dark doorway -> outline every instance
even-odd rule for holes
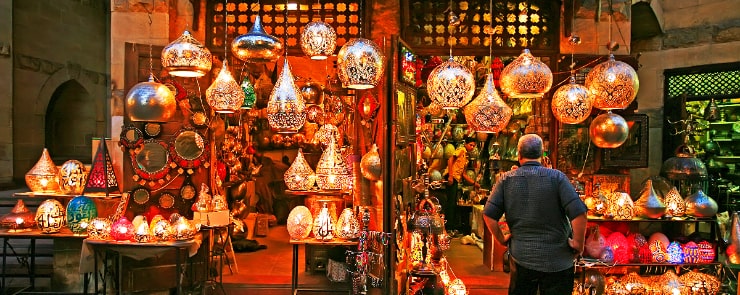
[[[53,94],[46,112],[45,131],[45,143],[55,163],[62,163],[70,159],[75,159],[87,163],[91,163],[92,153],[92,144],[91,140],[96,131],[96,122],[95,103],[83,86],[76,81],[70,80],[60,85]]]

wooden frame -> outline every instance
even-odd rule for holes
[[[625,115],[624,117],[629,126],[629,134],[627,139],[620,147],[612,149],[604,149],[602,165],[604,167],[633,168],[637,168],[648,167],[649,143],[649,133],[648,116],[645,114],[636,114],[632,115]]]
[[[615,174],[596,174],[591,177],[589,184],[586,187],[587,190],[586,195],[588,196],[592,196],[597,188],[604,191],[611,192],[630,192],[630,179],[629,175]]]

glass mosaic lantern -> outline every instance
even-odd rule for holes
[[[684,259],[684,254],[680,244],[676,241],[674,241],[670,243],[669,244],[666,251],[668,255],[668,262],[672,263],[677,264],[683,263]]]
[[[464,283],[461,279],[457,278],[451,282],[450,283],[447,288],[447,295],[467,295],[468,293],[467,289]]]
[[[452,57],[447,61],[441,64],[432,70],[427,81],[427,91],[429,96],[432,100],[432,104],[435,104],[443,109],[455,109],[460,108],[467,104],[473,96],[475,91],[475,80],[473,75],[467,67],[457,62]]]
[[[299,149],[295,159],[284,175],[284,180],[288,189],[293,190],[310,190],[314,186],[316,178],[315,174],[304,157],[302,149]]]
[[[665,215],[669,217],[679,217],[684,215],[686,210],[686,203],[674,185],[664,196],[664,203],[666,207],[666,211]]]
[[[307,56],[314,60],[324,60],[334,53],[336,46],[336,40],[337,36],[334,28],[328,24],[322,21],[314,21],[305,25],[301,34],[300,42],[301,48],[306,56]]]
[[[575,76],[571,75],[569,84],[559,87],[553,95],[551,106],[552,112],[555,118],[560,122],[566,124],[577,124],[582,122],[590,116],[592,109],[592,103],[588,93],[588,89],[584,86],[576,83]]]
[[[486,133],[495,133],[499,132],[506,127],[513,113],[513,111],[499,95],[495,88],[493,80],[493,74],[487,74],[486,82],[479,95],[468,104],[463,109],[466,120],[471,128],[477,132]]]
[[[154,122],[166,122],[170,120],[177,111],[177,101],[174,94],[169,87],[161,83],[156,82],[152,74],[150,74],[148,81],[138,83],[131,88],[127,94],[125,100],[125,107],[126,113],[131,121]]]
[[[385,59],[376,43],[370,40],[363,38],[354,38],[342,46],[337,55],[337,73],[343,87],[355,89],[369,89],[377,86],[384,73]]]
[[[267,117],[270,127],[279,133],[297,133],[300,128],[302,128],[306,120],[306,107],[299,89],[295,84],[287,58],[284,60],[284,67],[271,93],[267,106]]]
[[[39,229],[44,233],[57,233],[66,225],[65,208],[59,201],[52,199],[47,199],[41,203],[37,209],[35,217],[36,223]]]
[[[152,241],[153,238],[150,231],[149,226],[147,222],[141,222],[135,230],[133,237],[133,240],[139,243],[146,243]]]
[[[700,258],[699,247],[695,242],[691,241],[690,241],[682,245],[681,246],[683,254],[683,260],[685,263],[689,263],[693,264],[698,263],[700,262]]]
[[[212,64],[212,57],[210,51],[193,37],[187,29],[180,37],[164,47],[161,56],[162,66],[168,71],[170,75],[180,77],[201,77],[210,71]]]
[[[607,210],[606,215],[616,220],[631,220],[634,216],[634,204],[628,193],[618,192],[611,198],[610,198]]]
[[[307,238],[311,233],[313,225],[313,218],[311,213],[309,209],[305,206],[300,205],[293,208],[289,214],[286,227],[289,234],[292,240],[301,240]]]
[[[585,85],[588,89],[594,107],[603,110],[623,109],[628,107],[635,98],[639,88],[639,81],[636,71],[629,65],[620,61],[616,61],[613,54],[610,54],[608,61],[599,64],[592,69],[588,74],[585,81]]]
[[[68,160],[59,168],[59,185],[61,193],[69,195],[79,195],[83,193],[85,187],[87,176],[87,172],[83,163],[77,160]]]
[[[509,97],[524,98],[534,98],[541,97],[550,90],[553,80],[552,72],[546,64],[533,56],[528,49],[524,49],[522,53],[513,61],[504,67],[500,77],[501,90]]]
[[[347,168],[344,159],[335,142],[331,141],[331,142],[322,154],[316,169],[317,183],[320,189],[327,190],[339,190],[343,188],[343,180],[347,175]]]
[[[342,212],[337,220],[336,224],[334,228],[335,234],[337,238],[348,240],[357,238],[359,233],[360,227],[359,223],[353,212],[352,208],[345,208]]]
[[[122,217],[111,225],[110,235],[113,240],[120,241],[129,241],[133,239],[134,233],[134,228],[132,222],[125,217]]]
[[[77,196],[70,200],[67,206],[66,211],[67,225],[72,232],[76,234],[87,234],[87,228],[92,220],[97,217],[98,214],[96,205],[91,199],[85,196]]]
[[[35,193],[55,193],[59,191],[59,186],[58,182],[59,172],[57,167],[54,163],[49,154],[48,150],[44,147],[41,157],[33,167],[26,173],[25,178],[26,183],[30,190]]]
[[[328,205],[328,201],[322,201],[322,206],[317,217],[314,219],[313,228],[312,232],[313,232],[315,238],[320,241],[331,241],[334,237],[334,226],[335,222],[332,217],[329,211]]]
[[[244,99],[241,109],[252,109],[255,104],[257,99],[255,89],[253,85],[249,79],[249,77],[245,77],[240,85],[244,93]]]
[[[165,219],[161,219],[157,220],[155,219],[150,227],[151,234],[155,240],[160,241],[168,241],[174,239],[174,230],[171,225],[169,221]]]
[[[236,82],[228,68],[228,61],[224,60],[223,65],[216,79],[209,87],[206,91],[206,98],[209,105],[216,113],[233,113],[239,110],[244,103],[245,97],[245,93],[241,86]]]
[[[106,218],[102,218],[98,217],[93,219],[90,223],[87,228],[88,238],[95,240],[110,240],[110,232],[112,224],[111,224],[110,220]]]

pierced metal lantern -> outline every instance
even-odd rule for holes
[[[310,235],[313,224],[313,218],[309,209],[305,206],[299,205],[292,209],[288,216],[286,225],[289,235],[292,240],[301,240],[306,238]]]
[[[278,38],[268,34],[264,31],[262,24],[261,17],[257,14],[254,24],[248,33],[237,37],[231,42],[231,50],[234,55],[241,60],[248,63],[271,63],[276,61],[283,53],[283,45]]]
[[[429,96],[432,100],[432,104],[435,104],[443,109],[456,109],[462,107],[470,101],[474,94],[475,90],[475,80],[473,75],[468,68],[451,58],[444,62],[432,70],[427,81],[427,91]]]
[[[634,216],[634,204],[629,194],[622,192],[617,192],[613,194],[613,197],[609,198],[609,202],[606,213],[607,217],[610,217],[616,220],[631,220]]]
[[[347,175],[347,169],[345,161],[336,144],[332,139],[322,154],[316,168],[317,184],[321,190],[339,190],[343,188],[344,179]]]
[[[223,65],[216,79],[209,87],[206,91],[207,104],[217,113],[233,113],[239,110],[244,103],[245,95],[244,91],[239,84],[235,81],[228,68],[228,62],[224,60]]]
[[[106,218],[102,218],[98,217],[93,219],[90,223],[87,228],[88,238],[96,240],[106,240],[110,239],[110,233],[112,224],[111,224],[110,220]]]
[[[339,144],[341,144],[342,139],[341,134],[338,128],[334,125],[330,123],[325,123],[327,124],[322,125],[314,135],[313,141],[316,143],[320,143],[323,147],[329,146],[328,145],[333,142]]]
[[[25,180],[28,187],[33,193],[54,193],[59,191],[59,186],[58,182],[59,172],[57,167],[54,163],[50,156],[47,148],[44,148],[41,156],[37,162],[25,175]]]
[[[68,160],[59,168],[59,184],[60,190],[63,194],[72,195],[79,195],[83,193],[85,187],[87,176],[87,172],[83,163],[77,160]]]
[[[336,222],[335,229],[334,227],[336,237],[342,239],[348,240],[357,238],[360,230],[360,226],[358,221],[354,214],[352,208],[345,208],[340,215]]]
[[[500,83],[502,91],[509,97],[513,97],[524,98],[528,97],[532,98],[541,97],[550,90],[553,80],[552,72],[546,64],[533,56],[528,49],[524,49],[520,56],[506,66],[501,73]]]
[[[314,60],[324,60],[334,53],[336,46],[336,40],[337,36],[334,28],[328,24],[322,21],[314,21],[305,25],[301,34],[300,42],[301,48],[305,54]]]
[[[313,230],[314,237],[318,240],[323,241],[331,241],[334,237],[334,229],[335,219],[329,211],[328,204],[329,201],[323,200],[319,200],[322,201],[322,206],[317,217],[314,219]]]
[[[301,149],[299,148],[296,158],[291,165],[286,171],[284,175],[284,180],[288,189],[293,190],[308,190],[312,188],[315,182],[316,178],[315,174],[305,159]]]
[[[377,144],[373,144],[368,152],[362,156],[360,164],[361,174],[367,179],[373,181],[381,180],[380,179],[382,172],[382,164],[378,150]]]
[[[135,230],[133,237],[134,241],[141,243],[147,243],[153,240],[153,237],[150,231],[149,226],[147,222],[141,222]]]
[[[177,111],[177,102],[174,94],[166,85],[156,82],[151,73],[147,82],[141,82],[132,87],[126,96],[125,106],[126,112],[131,121],[156,122],[168,122]]]
[[[577,124],[582,122],[590,116],[592,109],[592,103],[586,87],[575,82],[575,76],[570,76],[570,83],[557,89],[553,96],[551,104],[552,113],[557,120],[565,124]]]
[[[493,78],[493,74],[489,72],[484,86],[479,95],[463,109],[466,120],[471,128],[477,132],[486,133],[496,133],[501,131],[508,123],[514,112],[499,95],[495,88]]]
[[[661,173],[671,180],[700,180],[708,178],[708,171],[704,163],[699,159],[695,157],[695,154],[693,149],[686,145],[681,145],[676,149],[675,156],[668,159],[664,162],[661,168]]]
[[[174,240],[188,240],[193,238],[197,232],[195,225],[189,220],[182,216],[180,216],[177,220],[172,226],[174,229]]]
[[[297,133],[300,128],[302,128],[306,120],[306,108],[301,94],[294,81],[287,58],[286,57],[282,72],[271,93],[267,106],[267,117],[270,127],[279,133]]]
[[[304,99],[304,102],[308,105],[314,105],[323,103],[322,98],[323,91],[320,85],[309,80],[302,86],[300,88],[301,93]]]
[[[162,66],[168,71],[170,75],[180,77],[201,77],[210,71],[212,64],[212,57],[210,51],[193,37],[188,30],[185,30],[181,36],[163,49],[161,56]]]
[[[661,218],[666,211],[667,207],[663,202],[658,196],[654,189],[652,180],[648,179],[645,186],[642,190],[638,199],[635,203],[635,214],[639,217],[650,218],[654,219]]]
[[[89,198],[85,196],[76,196],[68,202],[66,210],[66,220],[68,228],[75,234],[82,234],[87,233],[87,228],[92,220],[98,216],[96,204]]]
[[[244,109],[252,109],[256,102],[256,98],[257,100],[255,89],[253,85],[249,79],[249,77],[245,77],[242,82],[241,87],[244,93],[244,100],[242,106],[239,108]]]
[[[168,220],[164,219],[158,220],[153,220],[152,225],[150,229],[152,236],[158,241],[167,241],[172,240],[175,234],[172,226]]]
[[[52,199],[47,199],[38,206],[35,218],[37,225],[43,233],[57,233],[66,225],[66,217],[65,215],[66,211],[63,205],[59,201]]]
[[[677,217],[684,216],[686,209],[686,204],[684,200],[681,196],[676,187],[674,185],[664,196],[664,201],[666,208],[666,213],[665,211],[666,216]]]
[[[608,112],[595,117],[589,126],[589,131],[591,139],[595,146],[602,148],[616,148],[622,145],[627,140],[629,133],[629,126],[624,118],[616,114]]]
[[[588,74],[585,81],[585,85],[588,89],[593,103],[593,107],[604,110],[623,109],[628,107],[635,98],[639,88],[639,81],[636,71],[629,65],[620,61],[616,61],[613,54],[610,54],[609,60],[594,67]]]
[[[22,199],[18,199],[16,204],[10,212],[0,217],[0,225],[4,228],[8,228],[10,232],[26,231],[30,231],[30,228],[35,227],[36,224],[35,219],[35,214],[28,209]]]
[[[384,72],[385,61],[380,49],[373,41],[363,38],[354,38],[342,46],[337,55],[337,74],[344,87],[355,89],[369,89],[377,86]]]

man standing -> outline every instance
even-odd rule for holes
[[[448,159],[447,172],[448,183],[447,184],[447,199],[444,206],[445,218],[447,221],[447,230],[460,230],[461,222],[457,206],[458,199],[461,191],[461,186],[466,185],[473,185],[476,189],[480,187],[466,172],[468,164],[468,153],[474,149],[476,144],[475,139],[471,137],[465,137],[464,142],[464,146],[456,149],[453,155]]]
[[[508,246],[512,261],[509,294],[539,294],[568,294],[572,294],[574,283],[574,259],[583,252],[587,219],[587,208],[564,174],[557,170],[543,167],[541,163],[543,152],[542,138],[534,134],[528,134],[521,137],[518,142],[518,154],[519,168],[503,174],[497,182],[483,211],[485,223],[498,242]],[[505,214],[510,234],[505,237],[497,222]]]

